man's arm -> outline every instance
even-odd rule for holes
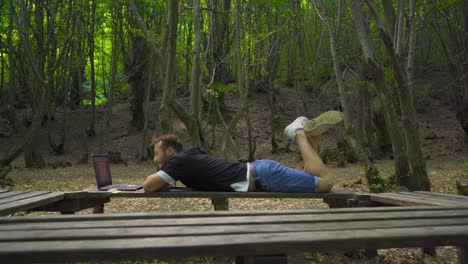
[[[154,192],[158,191],[165,190],[169,187],[169,183],[168,183],[164,180],[156,173],[146,177],[143,183],[143,185],[144,191],[149,192]]]

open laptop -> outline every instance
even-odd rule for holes
[[[109,162],[109,157],[105,154],[94,154],[92,156],[96,179],[98,190],[102,191],[106,191],[112,189],[123,191],[135,191],[141,189],[143,185],[138,185],[116,184],[112,184],[112,179]]]

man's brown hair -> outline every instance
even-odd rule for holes
[[[163,150],[165,150],[169,147],[172,147],[177,153],[183,150],[183,144],[182,144],[177,136],[173,134],[162,134],[164,135],[157,136],[153,136],[152,141],[152,145],[154,145],[160,142],[161,142],[161,146]]]

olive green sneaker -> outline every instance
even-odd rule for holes
[[[306,134],[307,135],[312,136],[316,136],[321,134],[325,132],[332,127],[344,120],[344,115],[342,112],[338,111],[329,111],[321,114],[313,119],[309,120],[307,120],[304,124],[304,130]]]

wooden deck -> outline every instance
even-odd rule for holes
[[[101,213],[104,211],[104,205],[112,199],[123,198],[207,198],[211,200],[215,210],[229,210],[229,198],[243,198],[247,199],[251,198],[310,199],[322,199],[332,208],[355,207],[384,206],[410,206],[421,205],[438,206],[461,207],[468,207],[468,197],[464,196],[441,193],[423,192],[410,192],[388,193],[371,194],[367,193],[354,193],[345,189],[334,188],[330,193],[288,193],[254,192],[243,193],[233,192],[204,192],[182,188],[172,190],[168,192],[149,192],[137,191],[133,192],[125,191],[100,191],[92,190],[76,192],[43,192],[39,191],[25,192],[0,190],[0,217],[21,211],[47,211],[60,212],[64,214],[74,213],[89,208],[94,208],[94,212]]]
[[[93,208],[95,213],[102,213],[104,210],[104,205],[114,198],[206,198],[211,199],[215,210],[229,210],[229,198],[269,198],[322,199],[328,203],[331,207],[345,207],[348,200],[354,198],[354,193],[343,189],[334,189],[328,193],[283,193],[261,192],[238,193],[236,192],[206,192],[190,190],[191,189],[179,188],[169,192],[117,191],[94,191],[96,190],[73,192],[13,192],[0,190],[0,217],[21,211],[41,211],[60,212],[64,214],[71,214],[89,208]]]
[[[33,191],[31,192],[13,192],[2,190],[0,190],[0,216],[5,216],[17,212],[22,211],[26,211],[49,204],[59,201],[64,199],[64,193],[62,192]]]
[[[327,193],[286,193],[264,192],[248,192],[244,193],[238,192],[213,192],[197,191],[186,188],[175,188],[168,192],[145,192],[141,190],[137,191],[105,191],[89,190],[85,193],[67,194],[66,199],[78,199],[84,196],[90,199],[103,199],[126,198],[207,198],[211,200],[215,210],[229,210],[229,199],[232,198],[261,198],[259,199],[268,198],[315,199],[323,199],[329,206],[334,208],[339,207],[347,207],[347,201],[353,198],[355,194],[353,192],[344,189],[336,188]],[[97,212],[103,212],[104,208],[102,203],[101,208],[96,209]]]
[[[282,211],[253,211],[141,214],[53,216],[39,217],[18,217],[0,218],[0,258],[7,263],[58,262],[107,260],[140,260],[174,256],[245,256],[292,253],[314,251],[413,247],[458,246],[462,248],[461,252],[466,254],[468,245],[468,208],[448,207],[386,207],[300,210]]]
[[[370,203],[378,206],[381,205],[409,206],[419,205],[442,206],[449,206],[468,207],[468,196],[455,195],[451,194],[419,191],[414,192],[407,192],[389,193],[367,194],[357,194],[358,199],[365,200],[369,201]]]

